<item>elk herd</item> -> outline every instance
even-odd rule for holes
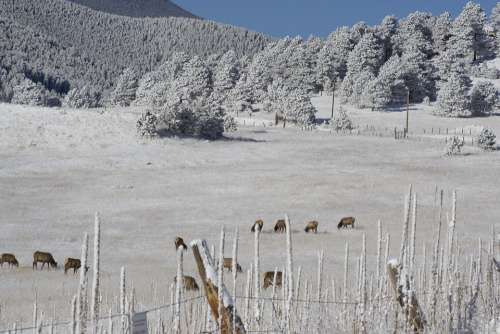
[[[38,270],[38,264],[41,263],[41,270],[43,270],[46,264],[48,270],[51,268],[56,269],[58,268],[58,264],[51,253],[46,252],[37,251],[33,253],[33,261],[32,266],[33,270]],[[66,274],[68,270],[72,270],[75,275],[81,267],[81,263],[80,259],[70,258],[66,258],[64,262],[64,273]],[[3,267],[3,264],[6,263],[11,267],[19,267],[19,263],[14,254],[6,253],[0,254],[0,267]],[[88,265],[84,270],[88,271]]]
[[[273,285],[274,281],[277,288],[282,286],[283,273],[280,271],[268,271],[263,273],[263,288],[266,289]],[[188,291],[192,290],[194,291],[198,291],[199,287],[195,279],[191,276],[183,275],[183,281],[184,288]],[[355,217],[345,217],[341,219],[337,225],[337,230],[349,228],[354,229]],[[282,233],[286,232],[286,223],[284,219],[280,219],[275,222],[274,229],[274,233]],[[306,223],[304,231],[307,233],[313,232],[317,234],[319,222],[315,220]],[[260,233],[264,226],[264,221],[259,218],[252,226],[250,231],[254,233],[257,229]],[[188,248],[181,237],[176,237],[174,244],[177,251],[180,248],[187,250]],[[223,263],[223,269],[233,270],[233,258],[224,258]],[[242,272],[242,268],[239,263],[236,263],[236,270],[240,273]],[[215,266],[219,267],[218,261]],[[176,281],[176,277],[174,277],[174,284]]]
[[[58,264],[51,253],[46,252],[37,251],[33,253],[33,261],[32,266],[33,270],[37,270],[39,262],[41,265],[41,271],[46,264],[48,270],[51,268],[58,269]],[[276,286],[280,287],[282,283],[282,277],[283,275],[281,271],[269,271],[263,273],[263,288],[266,289],[271,286],[276,282]],[[72,258],[66,258],[64,262],[64,272],[66,275],[69,270],[73,270],[73,274],[76,274],[81,267],[81,263],[80,259]],[[19,267],[19,263],[14,254],[8,253],[4,253],[0,255],[0,268],[5,263],[12,267]],[[200,289],[194,278],[190,276],[184,275],[183,280],[184,289],[196,291]],[[343,217],[337,225],[338,229],[351,227],[349,228],[354,229],[355,217]],[[278,219],[274,225],[274,233],[282,233],[286,232],[286,223],[284,219]],[[315,220],[306,223],[304,231],[307,233],[317,233],[319,222]],[[262,231],[264,226],[264,221],[259,219],[251,226],[251,232]],[[177,237],[174,242],[176,250],[180,248],[187,250],[188,248],[181,237]],[[222,269],[233,270],[233,258],[224,258]],[[242,268],[239,263],[236,263],[236,271],[242,273]],[[86,266],[85,271],[88,271],[88,266]],[[174,282],[176,281],[176,277],[174,277]]]

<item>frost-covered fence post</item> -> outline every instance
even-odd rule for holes
[[[126,330],[126,278],[126,274],[125,267],[121,267],[120,282],[120,303],[121,325],[121,334],[125,334]]]
[[[258,324],[260,321],[261,316],[260,311],[260,299],[259,301],[260,295],[260,256],[259,252],[260,252],[259,246],[260,230],[259,228],[255,228],[254,241],[254,285],[255,289],[254,294],[255,299],[254,306],[254,317]]]
[[[234,305],[236,308],[237,302],[237,283],[236,278],[237,280],[238,264],[238,244],[239,232],[238,227],[236,227],[233,246],[232,261],[232,265],[233,285],[233,289]],[[233,312],[233,323],[237,322],[236,321],[236,312]],[[236,334],[235,328],[232,334]]]
[[[95,212],[94,245],[93,272],[92,298],[91,317],[93,326],[92,330],[94,334],[97,334],[98,326],[98,321],[100,305],[100,241],[100,220],[99,213]],[[85,272],[85,266],[80,270]]]
[[[220,329],[220,334],[231,334],[234,332],[241,334],[247,333],[239,315],[232,316],[236,311],[234,303],[232,298],[223,284],[220,286],[217,285],[217,278],[216,269],[205,240],[195,240],[190,243],[198,269],[199,274],[204,286],[206,297],[212,313],[213,319],[219,319],[219,289],[221,292],[221,300],[223,305],[221,315],[222,325]],[[233,323],[234,318],[237,320]]]
[[[85,334],[86,330],[87,314],[87,271],[84,269],[87,268],[88,250],[88,234],[85,232],[82,246],[81,257],[81,263],[80,278],[78,295],[77,312],[77,334]]]
[[[286,310],[286,324],[287,332],[290,333],[291,331],[291,318],[290,320],[291,312],[292,302],[294,286],[293,281],[293,262],[292,245],[292,241],[291,234],[292,234],[290,221],[288,216],[286,213],[285,218],[286,231],[287,253],[287,284],[288,292]]]
[[[408,283],[406,281],[407,277],[401,273],[402,269],[400,264],[396,259],[392,259],[387,262],[387,272],[397,301],[402,308],[404,313],[406,316],[408,325],[413,329],[415,333],[423,333],[425,323],[422,311],[418,303],[415,292],[410,294],[407,289]]]
[[[219,287],[223,286],[224,262],[224,257],[225,235],[225,230],[223,225],[221,229],[220,241],[219,254],[218,271],[217,286]],[[219,306],[218,312],[219,318],[217,319],[218,329],[222,328],[222,314],[223,310],[222,295],[222,289],[218,289],[218,308]]]
[[[35,299],[33,307],[33,326],[34,334],[37,334],[38,317],[37,300],[37,292],[35,292]]]
[[[245,305],[244,314],[245,322],[249,327],[251,320],[249,319],[251,319],[249,315],[250,309],[250,304],[252,280],[253,270],[253,264],[251,264],[249,269],[247,271],[246,287],[245,296]]]
[[[404,216],[404,221],[402,237],[400,252],[400,257],[401,264],[405,267],[407,263],[408,255],[408,234],[410,214],[411,206],[412,190],[412,186],[410,183],[408,194],[405,199]]]
[[[174,333],[179,334],[181,333],[180,322],[180,309],[181,295],[182,287],[184,283],[183,272],[183,255],[184,247],[177,247],[177,268],[176,281],[175,300],[175,304],[174,329]]]
[[[71,315],[72,317],[70,326],[71,328],[71,334],[76,334],[77,316],[77,295],[75,295],[72,300]]]
[[[321,321],[322,313],[322,307],[321,302],[322,292],[323,268],[324,256],[324,252],[323,250],[318,253],[318,267],[317,288],[317,296],[316,296],[318,303],[317,302],[318,307],[317,314],[318,317],[316,325],[317,325],[317,331],[320,332]]]

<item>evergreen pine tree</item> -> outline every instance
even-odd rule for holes
[[[138,85],[138,76],[136,71],[130,68],[128,68],[123,71],[122,75],[118,78],[115,88],[111,95],[111,104],[121,106],[129,106],[136,97],[136,92]]]
[[[470,78],[463,74],[455,72],[450,74],[449,79],[441,84],[438,94],[438,102],[439,110],[437,113],[444,116],[453,117],[466,117],[471,116],[470,105],[470,100],[468,93],[470,86]]]

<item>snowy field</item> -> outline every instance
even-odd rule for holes
[[[249,228],[256,219],[264,219],[266,232],[271,231],[275,220],[288,213],[294,230],[293,238],[296,266],[301,265],[306,275],[315,275],[318,250],[325,250],[325,274],[331,277],[341,277],[345,243],[349,241],[352,254],[360,254],[362,233],[367,235],[369,263],[374,261],[378,218],[382,221],[384,231],[392,235],[391,254],[398,255],[403,214],[403,198],[410,183],[415,185],[419,202],[418,251],[420,255],[423,243],[431,247],[436,224],[434,198],[436,185],[446,191],[445,205],[448,212],[452,189],[458,190],[457,234],[463,245],[477,245],[477,238],[490,239],[492,227],[500,231],[499,180],[500,153],[485,153],[468,145],[461,156],[446,159],[442,156],[444,145],[442,138],[422,141],[362,136],[335,136],[326,131],[303,131],[293,128],[245,126],[222,141],[213,142],[194,140],[165,139],[149,142],[135,137],[135,122],[141,111],[137,109],[75,110],[34,108],[0,104],[0,201],[2,208],[0,219],[0,252],[14,252],[20,262],[20,269],[0,269],[0,330],[15,320],[29,323],[36,290],[40,309],[50,318],[67,320],[70,316],[70,300],[76,292],[78,276],[64,275],[62,270],[34,273],[31,268],[32,253],[37,250],[52,252],[61,267],[65,257],[79,257],[83,232],[92,232],[94,211],[100,211],[102,219],[102,267],[105,299],[118,294],[120,266],[125,266],[140,301],[151,296],[152,281],[158,286],[161,300],[169,298],[167,291],[176,270],[173,239],[180,235],[186,240],[205,238],[212,244],[217,242],[221,226],[225,225],[230,239],[236,226],[240,229],[240,262],[244,270],[249,267],[253,252],[253,238]],[[411,107],[410,129],[488,126],[500,135],[500,116],[470,119],[443,119],[430,115],[429,107]],[[285,264],[285,236],[265,232],[261,239],[262,270],[272,270]],[[380,113],[348,109],[357,126],[402,127],[404,120],[403,112]],[[358,225],[354,231],[337,231],[336,224],[345,215],[355,216]],[[323,117],[329,115],[329,96],[312,99]],[[317,236],[303,233],[305,222],[314,219],[320,222]],[[186,255],[185,272],[197,278],[192,253]],[[256,119],[273,119],[267,114]],[[138,308],[148,306],[145,300]]]

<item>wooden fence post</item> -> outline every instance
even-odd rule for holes
[[[221,289],[221,299],[223,303],[222,308],[221,321],[222,325],[219,331],[222,334],[230,334],[234,333],[239,334],[246,334],[246,330],[241,319],[236,312],[233,300],[223,283],[219,288],[217,285],[217,272],[215,268],[214,262],[208,248],[206,240],[195,240],[190,243],[198,269],[200,277],[203,283],[208,304],[209,304],[214,322],[219,318],[219,299],[218,297],[219,289]]]
[[[409,326],[413,329],[415,333],[423,333],[425,321],[423,315],[423,313],[416,297],[416,292],[410,293],[409,295],[405,294],[405,290],[403,284],[407,286],[409,285],[408,277],[400,277],[401,275],[400,265],[397,260],[392,259],[387,264],[387,272],[397,301],[402,308],[406,316]]]

